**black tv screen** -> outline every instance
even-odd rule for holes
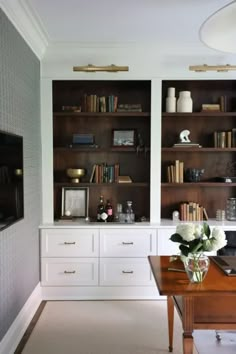
[[[9,226],[18,220],[23,218],[24,214],[24,204],[23,181],[23,137],[18,135],[13,134],[6,132],[0,131],[0,230],[2,230]]]

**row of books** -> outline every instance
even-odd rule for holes
[[[115,112],[117,111],[118,101],[118,97],[113,95],[106,96],[90,95],[84,94],[83,99],[82,111],[87,112]]]
[[[215,112],[227,112],[227,96],[223,96],[222,94],[219,99],[219,104],[202,104],[202,111],[205,112]]]
[[[175,160],[174,164],[167,166],[167,179],[168,183],[183,183],[184,181],[184,162],[179,160]]]
[[[197,203],[195,202],[185,202],[180,204],[180,220],[185,221],[199,221],[208,220],[208,216],[205,208]]]
[[[231,129],[233,130],[227,131],[215,131],[214,134],[214,147],[227,148],[236,147],[236,128]]]
[[[120,168],[118,163],[113,165],[109,165],[105,163],[101,163],[103,164],[94,164],[92,170],[90,177],[90,183],[111,183],[118,182],[119,172],[119,170]]]

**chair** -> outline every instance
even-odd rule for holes
[[[221,249],[217,252],[217,255],[228,256],[236,256],[236,231],[225,231],[227,241],[227,245],[223,248]],[[221,339],[221,333],[225,332],[230,333],[235,333],[235,331],[216,331],[216,337],[217,341],[220,341]]]

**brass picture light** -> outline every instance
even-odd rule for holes
[[[85,66],[75,66],[73,67],[73,71],[78,72],[114,72],[125,71],[129,71],[129,67],[127,66],[118,66],[113,64],[106,66],[98,66],[90,64],[89,64]]]
[[[192,71],[200,72],[213,71],[222,72],[226,72],[234,70],[236,70],[236,65],[228,65],[230,64],[222,65],[215,65],[211,66],[206,64],[203,65],[189,66],[189,70]]]

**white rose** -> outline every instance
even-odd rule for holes
[[[180,235],[183,239],[184,240],[188,242],[194,240],[195,238],[195,225],[193,224],[179,224],[181,225],[177,225],[176,232],[176,233],[180,234]]]
[[[200,224],[196,224],[195,226],[195,230],[194,235],[195,233],[195,238],[200,238],[202,235],[203,229],[202,231],[202,226]]]
[[[224,231],[218,228],[213,228],[212,233],[211,243],[212,251],[216,251],[224,247],[227,243],[226,236]]]

